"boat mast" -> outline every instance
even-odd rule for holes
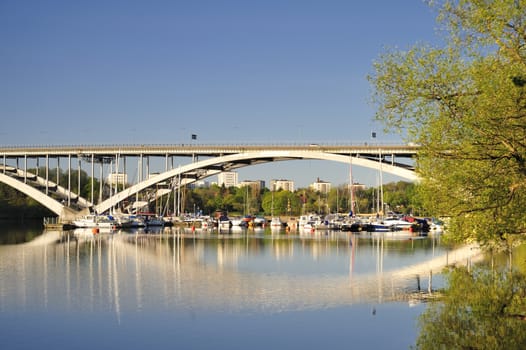
[[[353,214],[353,216],[355,215],[354,208],[354,188],[353,184],[352,167],[352,155],[350,155],[350,159],[349,180],[350,202],[350,210]]]
[[[273,213],[274,203],[274,191],[272,191],[271,196],[271,217],[274,217]]]
[[[382,217],[384,216],[384,206],[383,187],[383,175],[382,162],[383,160],[381,151],[379,148],[379,180],[380,184],[379,191],[379,204],[381,204],[381,206],[379,212]]]

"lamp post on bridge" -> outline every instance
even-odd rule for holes
[[[197,138],[197,134],[191,134],[192,145],[194,145],[194,141],[193,143],[194,139],[196,142]],[[192,153],[192,163],[196,162],[195,161],[195,153]]]

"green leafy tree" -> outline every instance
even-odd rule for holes
[[[428,212],[433,215],[451,216],[450,233],[458,240],[474,239],[489,245],[505,240],[511,234],[526,233],[526,89],[526,2],[522,0],[504,0],[492,1],[458,0],[454,1],[438,1],[439,7],[438,19],[446,30],[446,44],[440,48],[418,45],[406,51],[391,51],[384,54],[374,66],[375,72],[369,78],[375,88],[373,99],[378,106],[376,117],[388,128],[398,130],[407,140],[421,145],[417,163],[417,172],[421,179],[419,197]]]
[[[298,214],[307,213],[323,213],[323,211],[325,204],[322,200],[326,200],[326,196],[322,198],[321,194],[309,187],[310,188],[300,189],[295,192],[299,200],[301,205],[300,210]]]
[[[221,189],[218,185],[214,185],[207,187],[197,188],[193,190],[196,194],[196,196],[200,198],[201,208],[204,214],[208,214],[209,215],[213,214],[216,209],[221,209],[223,205],[222,200],[220,193]]]
[[[283,190],[277,191],[269,191],[264,194],[262,200],[262,205],[265,215],[299,215],[301,208],[301,202],[299,196],[292,192]]]
[[[402,181],[389,183],[383,186],[384,190],[384,201],[388,206],[389,209],[398,213],[407,214],[421,215],[422,213],[418,212],[414,206],[414,189],[416,185],[413,183]]]
[[[11,187],[0,182],[0,219],[13,219],[22,220],[28,218],[40,218],[54,215],[52,212],[31,198]]]

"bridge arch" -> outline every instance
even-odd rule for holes
[[[248,166],[278,161],[309,159],[313,159],[333,161],[356,165],[373,169],[380,169],[381,167],[382,172],[388,173],[414,181],[418,180],[415,172],[411,169],[402,167],[387,163],[348,154],[327,153],[322,150],[273,150],[269,151],[259,151],[243,152],[215,157],[185,165],[169,170],[143,181],[120,192],[100,203],[93,208],[98,212],[104,212],[133,195],[141,191],[157,184],[177,177],[181,175],[182,180],[179,186],[212,176],[224,171],[229,171]]]
[[[42,192],[35,188],[29,185],[24,183],[4,174],[0,173],[0,181],[14,188],[37,201],[50,210],[62,218],[67,219],[72,219],[76,216],[76,212]]]

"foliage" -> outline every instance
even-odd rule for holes
[[[496,271],[480,267],[471,272],[464,268],[458,268],[450,271],[447,275],[448,286],[441,300],[430,304],[420,318],[419,322],[421,330],[417,342],[417,349],[522,349],[526,347],[526,322],[524,318],[526,314],[526,276],[520,272]]]
[[[292,192],[283,190],[273,191],[266,192],[263,196],[262,201],[262,207],[264,211],[267,215],[298,215],[301,210],[301,201],[299,197]]]
[[[56,215],[36,201],[13,188],[4,184],[0,184],[0,210],[2,217],[22,219],[27,218],[39,218]],[[91,201],[91,179],[84,170],[80,170],[80,174],[76,171],[71,173],[71,178],[66,171],[59,169],[57,177],[57,168],[49,169],[47,175],[45,175],[46,171],[44,167],[36,169],[28,169],[28,173],[34,174],[43,177],[47,177],[52,182],[66,188],[70,187],[75,195],[79,190],[78,184],[80,178],[80,196]],[[96,202],[99,191],[99,181],[93,178],[93,197]],[[49,194],[59,201],[63,200],[58,195]]]
[[[47,216],[52,216],[52,213],[47,209],[34,200],[28,197],[7,185],[0,183],[0,219],[14,219],[21,220],[31,218],[41,218]]]
[[[186,208],[192,208],[194,204],[205,214],[211,215],[217,210],[223,210],[230,213],[235,213],[240,215],[251,214],[256,214],[260,213],[261,209],[260,203],[261,193],[254,193],[251,187],[227,187],[215,185],[209,187],[197,188],[188,191],[189,195],[186,196],[185,205]]]
[[[420,44],[404,52],[386,52],[375,65],[375,73],[369,78],[375,88],[374,100],[378,106],[377,117],[388,129],[396,129],[410,141],[421,144],[417,165],[417,171],[422,180],[418,193],[423,205],[433,216],[451,216],[450,232],[459,240],[475,239],[483,243],[493,243],[505,239],[510,235],[526,232],[526,108],[526,2],[521,0],[477,1],[460,0],[442,2],[438,18],[448,31],[447,44],[440,49]]]

